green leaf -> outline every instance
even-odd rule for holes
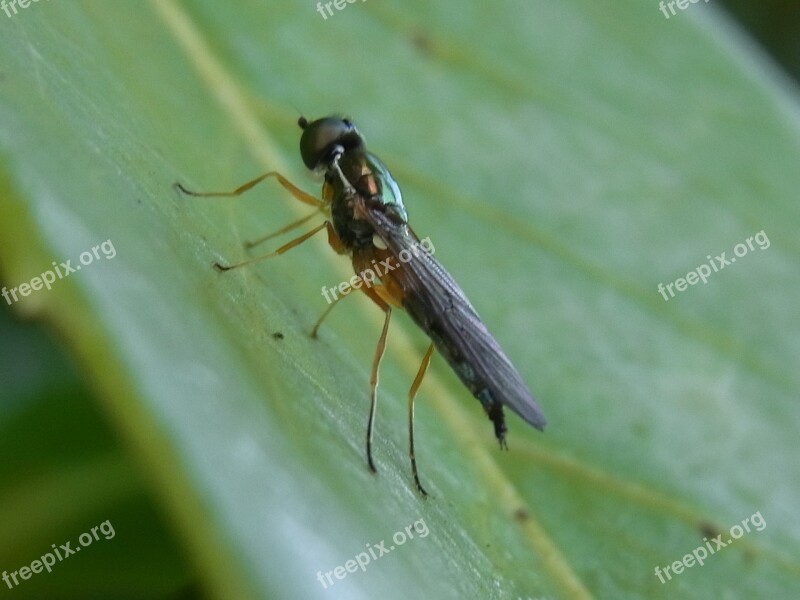
[[[667,21],[652,3],[572,1],[554,3],[348,2],[325,19],[310,3],[151,0],[144,3],[72,1],[33,4],[0,21],[0,236],[3,284],[13,288],[110,240],[89,266],[13,304],[19,314],[47,319],[68,342],[131,458],[143,467],[211,598],[627,598],[790,597],[800,589],[799,475],[788,463],[799,430],[797,168],[800,149],[797,97],[711,5],[693,4]],[[509,415],[509,453],[498,450],[486,415],[440,359],[435,359],[418,397],[416,439],[422,478],[432,497],[424,501],[414,492],[408,466],[405,396],[427,342],[404,315],[395,315],[382,368],[373,477],[364,460],[369,369],[382,315],[364,298],[350,300],[333,313],[316,341],[307,332],[326,305],[320,291],[350,276],[352,268],[318,239],[254,267],[219,275],[211,263],[246,258],[242,245],[307,213],[272,181],[235,200],[185,198],[171,187],[176,180],[198,190],[231,189],[264,171],[278,169],[308,192],[318,193],[320,183],[302,171],[297,150],[297,109],[310,117],[347,112],[399,180],[416,233],[427,237],[535,392],[550,422],[543,435]],[[663,584],[654,573],[757,512],[767,523]],[[666,301],[657,290],[762,231],[770,242]],[[317,578],[383,542],[395,548],[325,589]],[[153,597],[127,583],[125,597]],[[391,538],[411,525],[414,539]],[[38,557],[25,550],[13,568]]]
[[[90,391],[82,384],[69,360],[46,337],[43,327],[12,322],[7,307],[0,304],[0,347],[7,349],[0,356],[3,392],[0,410],[0,455],[6,458],[0,465],[0,565],[16,598],[84,599],[88,597],[129,597],[126,592],[134,588],[139,597],[174,597],[175,592],[186,588],[191,574],[133,462],[123,453],[112,432],[94,408]],[[73,550],[80,546],[79,536],[94,527],[99,528],[98,537],[80,554],[70,555],[68,562],[61,562],[53,551],[68,543]],[[50,575],[20,579],[19,569],[49,554]],[[16,572],[17,586],[10,575]]]

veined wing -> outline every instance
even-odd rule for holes
[[[393,279],[403,291],[402,304],[414,320],[426,333],[462,381],[482,404],[494,422],[497,436],[502,441],[504,430],[501,407],[506,405],[536,429],[543,429],[546,421],[539,406],[517,371],[486,327],[454,279],[429,252],[421,251],[420,241],[407,224],[386,213],[384,205],[358,199],[357,212],[367,220],[402,266],[382,276]]]

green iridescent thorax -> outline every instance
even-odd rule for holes
[[[342,155],[338,164],[342,174],[352,187],[357,195],[374,203],[378,202],[386,207],[386,211],[398,220],[407,223],[407,214],[399,187],[382,161],[369,151],[350,151]],[[335,168],[326,173],[326,181],[333,187],[332,216],[333,225],[337,234],[347,247],[354,248],[366,247],[372,244],[373,231],[366,222],[355,218],[347,188]]]
[[[371,153],[366,152],[366,161],[372,171],[375,178],[380,184],[382,194],[383,204],[393,204],[395,209],[402,217],[403,221],[407,221],[407,214],[405,206],[403,202],[402,195],[398,185],[388,170],[388,169],[378,157]]]

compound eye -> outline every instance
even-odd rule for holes
[[[313,170],[330,158],[331,152],[337,145],[345,149],[354,147],[362,143],[360,137],[351,120],[332,117],[327,117],[310,123],[304,128],[300,143],[301,155],[306,166]]]

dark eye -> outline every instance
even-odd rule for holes
[[[326,117],[307,124],[303,131],[300,141],[301,155],[306,166],[312,170],[331,160],[333,151],[338,147],[343,151],[348,151],[363,145],[363,141],[351,120],[334,117]]]

